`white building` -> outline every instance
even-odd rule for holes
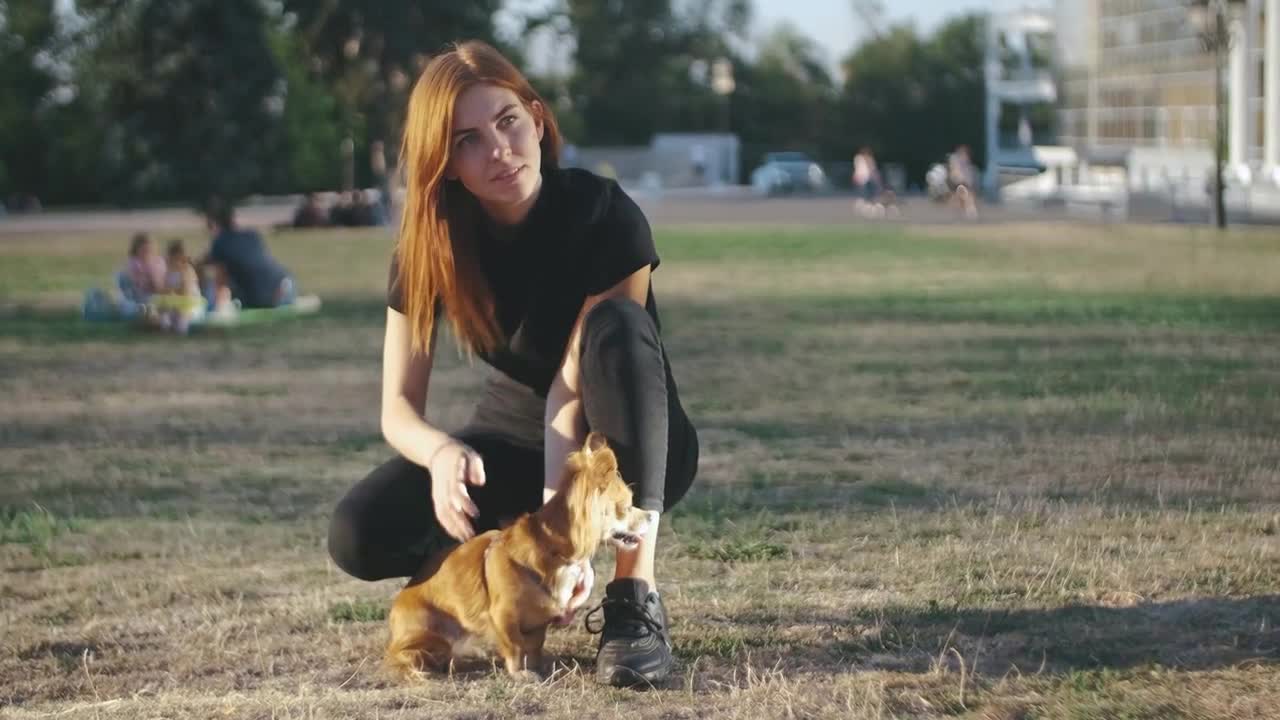
[[[1198,165],[1202,174],[1211,170],[1215,115],[1214,58],[1203,48],[1197,29],[1191,24],[1186,0],[1055,0],[1060,85],[1059,142],[1076,149],[1084,159],[1097,163],[1128,164],[1134,149],[1142,149],[1143,177],[1152,177],[1152,163],[1158,164],[1162,148],[1184,176]],[[1234,40],[1226,70],[1228,168],[1232,177],[1280,182],[1280,0],[1245,0],[1231,4],[1237,9],[1230,22]]]

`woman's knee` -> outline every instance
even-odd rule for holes
[[[655,349],[659,348],[659,333],[653,319],[642,305],[627,297],[611,297],[598,302],[587,314],[583,321],[582,353],[586,354],[621,348],[634,348],[637,344]]]
[[[380,579],[370,566],[371,557],[369,545],[369,532],[361,515],[351,502],[343,501],[338,504],[331,519],[328,540],[328,548],[330,556],[338,567],[348,574],[363,580],[373,580]]]

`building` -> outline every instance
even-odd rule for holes
[[[1215,123],[1215,72],[1213,56],[1203,48],[1198,30],[1191,23],[1186,0],[1057,0],[1055,9],[1058,44],[1057,55],[1059,85],[1058,142],[1076,149],[1087,162],[1116,165],[1127,164],[1136,148],[1148,162],[1166,148],[1171,161],[1186,171],[1188,158],[1199,158],[1199,164],[1211,163]],[[1231,24],[1233,39],[1226,70],[1227,162],[1232,177],[1280,182],[1280,0],[1243,0],[1235,3]]]
[[[655,188],[691,188],[733,185],[739,183],[741,142],[735,134],[719,133],[660,133],[655,135],[648,146],[579,147],[567,146],[561,160],[565,167],[581,167],[628,184]]]
[[[984,73],[986,88],[985,121],[988,159],[983,184],[989,193],[995,191],[1008,173],[1024,174],[1036,166],[1033,147],[1057,143],[1050,123],[1033,122],[1035,115],[1048,115],[1058,99],[1057,81],[1054,76],[1055,21],[1050,12],[1031,9],[991,14],[985,41]]]

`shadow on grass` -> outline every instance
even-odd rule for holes
[[[208,470],[204,467],[167,469],[158,465],[156,469],[104,482],[87,479],[69,479],[44,486],[0,489],[0,543],[26,545],[42,551],[54,547],[56,537],[84,529],[88,522],[113,519],[135,519],[172,522],[195,518],[230,520],[250,525],[305,522],[318,517],[327,517],[347,486],[360,479],[355,472],[348,482],[319,481],[311,469],[303,468],[292,474],[286,469],[270,470],[246,467],[233,474],[219,473],[215,478],[199,477]]]
[[[720,619],[715,629],[698,631],[707,637],[680,650],[687,661],[702,653],[732,660],[750,651],[753,662],[768,665],[773,658],[799,669],[850,663],[861,667],[924,672],[940,664],[958,670],[957,652],[968,671],[998,678],[1009,673],[1066,675],[1158,667],[1194,671],[1229,668],[1251,663],[1280,664],[1280,594],[1240,598],[1214,597],[1137,604],[1130,607],[1078,605],[1041,609],[970,609],[933,603],[926,607],[894,607],[839,616],[823,613],[752,611]]]
[[[667,301],[662,304],[664,320],[681,324],[711,323],[716,325],[740,315],[756,328],[830,327],[832,323],[883,322],[928,324],[973,323],[1019,326],[1150,326],[1253,331],[1280,331],[1280,298],[1216,295],[1170,295],[1139,293],[1073,293],[1049,290],[997,289],[982,291],[944,292],[900,292],[802,297],[744,297],[725,302]],[[38,342],[73,342],[101,340],[144,341],[157,337],[120,323],[96,323],[83,321],[76,310],[50,310],[19,306],[0,311],[0,337]],[[281,329],[321,329],[352,325],[381,326],[385,318],[385,301],[379,296],[343,296],[327,298],[317,314],[195,334],[191,338],[275,336]]]
[[[1135,425],[1125,414],[1125,403],[1164,403],[1205,429],[1259,429],[1276,407],[1277,392],[1264,382],[1277,371],[1275,359],[1250,357],[1210,358],[1192,349],[1164,348],[1159,355],[1089,336],[1054,338],[1054,329],[1074,324],[1097,328],[1155,323],[1188,329],[1280,331],[1280,300],[1267,298],[1126,296],[1019,292],[958,293],[664,304],[664,319],[694,337],[701,327],[742,327],[744,333],[801,337],[837,323],[888,322],[933,326],[975,322],[1043,327],[1044,332],[1028,339],[1002,338],[981,346],[988,353],[976,360],[965,342],[941,339],[937,348],[915,346],[903,363],[807,356],[784,343],[765,343],[774,361],[863,374],[883,383],[875,392],[891,402],[921,392],[918,388],[894,386],[894,378],[907,371],[966,373],[969,381],[963,388],[934,389],[961,401],[1123,393],[1117,406],[1029,418],[1012,414],[934,420],[858,416],[857,405],[840,398],[800,398],[808,410],[764,419],[741,417],[733,403],[745,403],[760,393],[744,376],[741,388],[713,387],[679,371],[691,348],[671,348],[687,403],[694,408],[706,397],[730,403],[718,413],[720,426],[694,418],[703,429],[731,430],[776,449],[794,441],[834,446],[856,439],[967,440],[1040,433],[1084,436],[1117,431],[1138,432],[1156,427],[1146,420]],[[380,329],[386,313],[383,299],[375,297],[334,297],[314,316],[181,339],[138,333],[117,325],[85,323],[70,312],[11,311],[0,315],[0,340],[20,340],[19,350],[0,354],[0,375],[12,376],[32,363],[47,373],[120,379],[144,392],[151,374],[209,371],[254,372],[235,364],[270,358],[290,368],[377,369],[376,352],[344,342],[351,332]],[[0,427],[0,447],[27,450],[76,446],[198,450],[208,444],[259,446],[266,440],[323,447],[328,458],[381,444],[374,430],[376,398],[360,409],[335,406],[301,419],[282,411],[279,395],[236,394],[236,412],[212,420],[195,416],[162,423],[114,424],[94,415],[92,404],[79,415],[24,418]],[[0,504],[19,504],[33,499],[75,516],[104,508],[107,514],[186,513],[205,504],[204,487],[184,485],[181,472],[156,487],[101,487],[88,480],[13,497],[0,492]],[[768,479],[746,494],[748,503],[728,503],[720,512],[746,512],[763,504],[803,511],[834,507],[927,506],[958,502],[942,488],[876,484],[877,479],[842,478],[834,467],[832,491],[816,501],[813,478],[800,478],[794,496],[772,493]],[[258,517],[290,519],[317,497],[306,495],[287,512],[271,510],[273,499],[246,479],[246,500],[267,511]],[[147,350],[101,358],[76,347],[100,341],[138,344]],[[1243,399],[1229,418],[1198,402],[1226,389]],[[235,343],[262,348],[256,353],[190,364]],[[22,344],[58,346],[56,357],[23,358]],[[709,548],[708,553],[745,552],[740,549]],[[801,389],[777,391],[784,396],[804,395]],[[723,348],[709,347],[695,352],[721,354]]]
[[[81,342],[166,345],[177,342],[218,343],[230,341],[257,343],[280,340],[282,334],[311,333],[353,326],[381,325],[385,319],[385,305],[384,301],[365,298],[338,297],[324,302],[319,313],[304,315],[284,315],[256,320],[251,323],[230,327],[196,326],[188,337],[179,338],[152,330],[131,322],[119,321],[86,321],[76,309],[53,309],[16,306],[0,310],[0,339],[15,340],[33,344],[75,344]]]

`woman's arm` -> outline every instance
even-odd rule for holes
[[[438,332],[434,328],[426,353],[413,352],[407,316],[388,307],[383,358],[381,429],[386,441],[406,459],[429,470],[434,511],[442,526],[455,540],[464,541],[474,536],[474,529],[466,517],[476,518],[478,510],[467,494],[466,484],[483,485],[485,481],[483,463],[475,451],[429,424],[424,416],[429,380]]]
[[[387,308],[383,358],[381,415],[381,430],[386,441],[405,458],[423,467],[429,467],[432,457],[441,446],[450,441],[450,437],[427,423],[424,416],[427,393],[437,335],[432,334],[426,353],[412,352],[411,333],[406,316],[391,308]]]
[[[580,390],[580,369],[579,365],[581,332],[584,318],[597,303],[613,297],[627,297],[643,307],[646,302],[650,279],[650,267],[646,265],[604,292],[587,298],[576,320],[559,369],[548,393],[545,415],[544,458],[544,503],[554,494],[561,480],[565,461],[569,453],[581,448],[587,431]]]

